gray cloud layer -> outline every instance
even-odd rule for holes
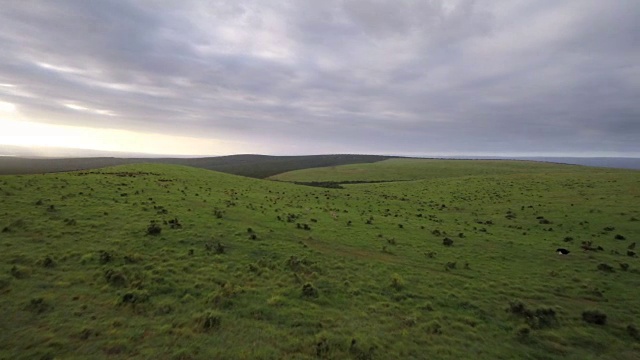
[[[379,153],[544,153],[573,154],[590,152],[640,154],[640,2],[633,0],[552,0],[473,1],[469,0],[393,1],[368,0],[288,1],[65,1],[12,1],[0,7],[0,81],[14,87],[0,87],[0,101],[13,102],[24,115],[53,123],[227,139],[270,145],[275,154],[292,151],[299,153],[362,152]]]

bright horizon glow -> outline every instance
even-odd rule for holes
[[[199,156],[215,156],[247,153],[247,144],[241,142],[168,135],[152,133],[144,133],[126,130],[83,127],[42,123],[25,119],[20,113],[17,105],[4,101],[0,101],[0,145],[6,145],[28,147],[50,147],[87,150],[108,151],[127,153],[140,153],[152,155]],[[555,153],[544,152],[510,153],[486,152],[467,153],[459,152],[400,152],[380,151],[377,155],[403,156],[428,158],[449,157],[511,157],[515,158],[522,157],[625,157],[640,158],[640,153],[605,152]],[[259,153],[267,155],[305,155],[343,153],[362,153],[345,149],[336,152],[330,149],[322,152],[302,153],[294,150],[288,153],[280,151],[273,152],[262,148],[260,152],[251,151],[251,153]],[[66,102],[64,106],[73,110],[97,113],[104,111],[103,115],[116,116],[105,110],[97,110]]]
[[[8,145],[28,147],[56,147],[78,149],[172,155],[201,155],[228,154],[241,151],[244,144],[239,142],[180,136],[173,136],[151,133],[143,133],[126,130],[95,128],[47,124],[27,120],[22,117],[14,104],[0,101],[0,145]]]

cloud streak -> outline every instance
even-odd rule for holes
[[[57,2],[37,1],[5,3],[0,12],[3,30],[0,34],[0,101],[14,105],[25,118],[56,124],[238,141],[247,144],[247,151],[269,148],[272,153],[331,153],[340,152],[428,154],[464,153],[541,154],[615,153],[640,156],[640,36],[640,3],[630,0],[608,3],[600,1],[464,1],[444,0],[395,2],[354,0],[313,2],[283,1],[179,1],[76,1]]]

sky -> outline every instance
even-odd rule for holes
[[[640,0],[429,0],[417,1],[343,0],[304,1],[82,0],[5,1],[0,8],[0,144],[34,146],[38,145],[178,155],[215,155],[255,153],[278,155],[352,153],[408,155],[640,156]]]

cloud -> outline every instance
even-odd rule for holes
[[[0,101],[14,105],[28,119],[56,124],[239,141],[276,152],[467,153],[546,153],[615,152],[640,155],[640,104],[640,37],[640,4],[633,0],[605,1],[489,1],[433,0],[429,1],[333,0],[319,2],[263,1],[109,1],[76,1],[57,2],[37,1],[5,3],[0,13],[3,31],[0,35]]]

